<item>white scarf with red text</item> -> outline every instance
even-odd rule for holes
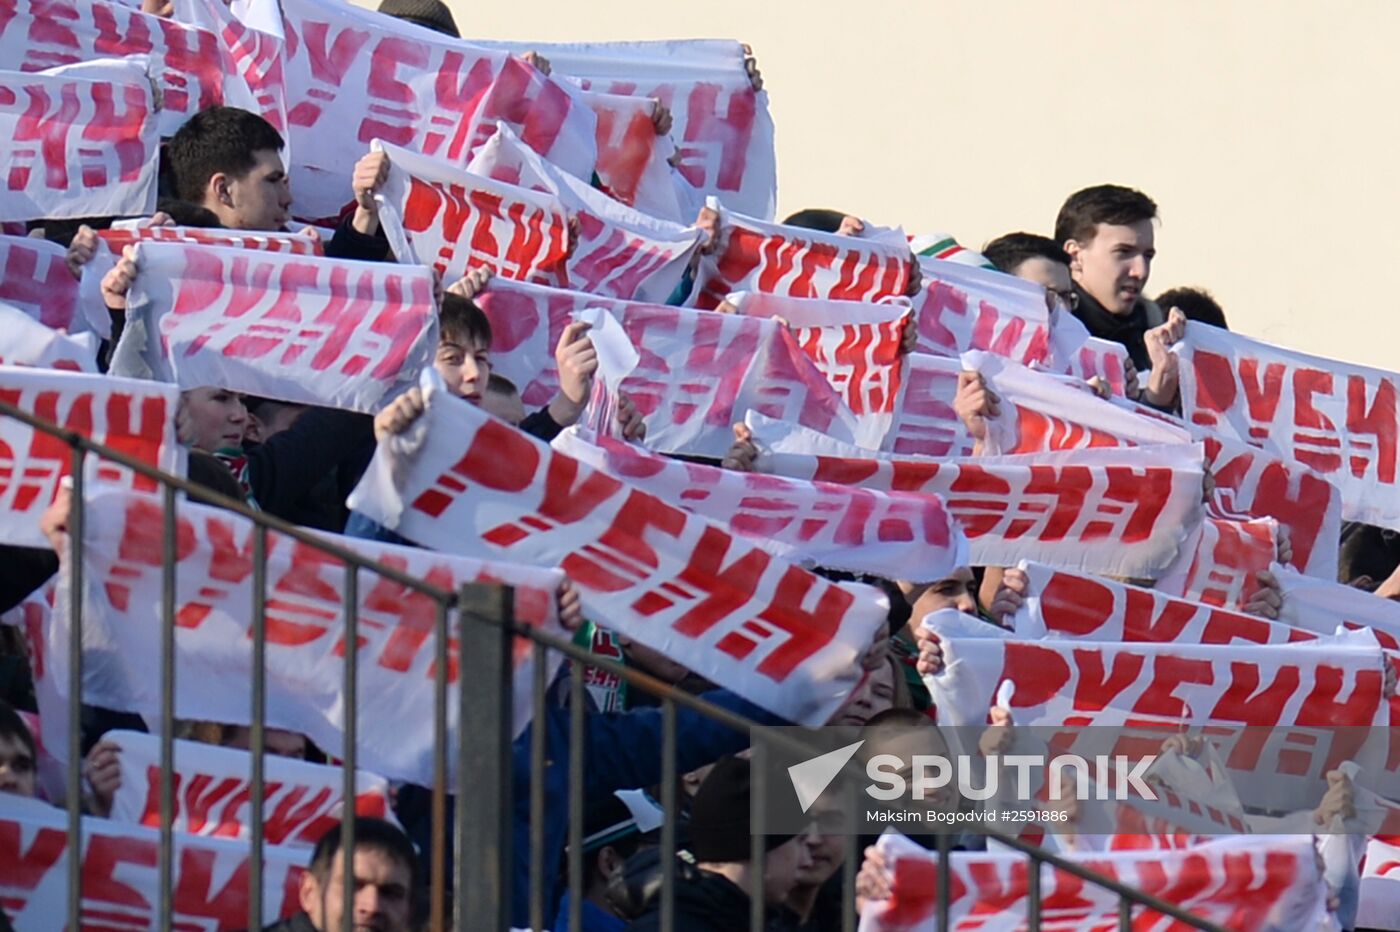
[[[84,701],[108,708],[158,716],[160,707],[161,555],[164,523],[158,498],[100,490],[86,502],[86,563],[83,579]],[[177,515],[175,716],[232,724],[249,724],[250,695],[253,522],[227,511],[184,502]],[[332,757],[342,758],[347,697],[343,693],[346,568],[338,559],[271,532],[267,541],[267,725],[304,734]],[[366,570],[358,573],[357,765],[380,774],[425,785],[433,783],[433,713],[437,605],[430,597]],[[557,571],[452,556],[414,548],[327,535],[327,539],[450,593],[468,582],[500,582],[515,587],[515,622],[560,635],[554,594],[563,577]],[[59,604],[48,628],[47,670],[61,692],[66,692],[71,576],[64,566]],[[527,650],[516,654],[515,731],[522,731],[530,718],[531,653]],[[448,617],[448,688],[456,694],[460,635],[455,612]],[[457,699],[448,698],[448,734],[456,734]]]
[[[858,660],[885,619],[889,603],[872,587],[831,583],[706,520],[558,452],[446,392],[431,369],[422,378],[427,411],[405,432],[382,441],[368,470],[349,500],[351,507],[419,544],[486,558],[561,567],[577,589],[585,610],[615,631],[663,654],[710,680],[796,723],[821,724],[840,704],[860,677]]]

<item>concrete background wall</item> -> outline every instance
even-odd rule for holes
[[[450,1],[464,36],[550,41],[695,37],[738,38],[755,46],[777,128],[780,211],[827,205],[916,232],[947,231],[970,247],[1014,228],[1050,234],[1057,207],[1072,189],[1109,180],[1141,188],[1159,202],[1161,221],[1149,295],[1183,283],[1204,285],[1217,295],[1236,330],[1317,354],[1399,370],[1400,315],[1387,281],[1400,246],[1395,219],[1400,200],[1395,168],[1400,132],[1400,69],[1393,50],[1400,31],[1400,4],[1384,0],[1178,0],[1148,4],[1114,0],[963,2],[884,0],[864,4],[775,0],[595,0],[527,0],[521,4]]]

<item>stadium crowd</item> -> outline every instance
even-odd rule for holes
[[[851,210],[804,209],[777,221],[757,217],[768,244],[853,242],[896,257],[897,269],[883,284],[850,301],[853,325],[881,309],[891,352],[870,366],[901,375],[882,424],[900,424],[900,410],[919,388],[911,373],[938,353],[952,378],[944,424],[959,437],[942,458],[898,448],[895,427],[874,443],[855,442],[869,461],[988,463],[1023,451],[1006,447],[1006,429],[1029,424],[1021,395],[1013,401],[1000,389],[1011,366],[1152,429],[1185,430],[1190,411],[1179,344],[1201,328],[1226,329],[1226,318],[1204,289],[1148,290],[1158,234],[1157,205],[1145,193],[1116,183],[1070,192],[1056,217],[1026,217],[1025,226],[971,250],[941,236],[907,237]],[[370,404],[315,405],[285,388],[305,378],[299,356],[258,391],[239,383],[191,385],[147,367],[143,375],[180,384],[174,430],[188,479],[296,526],[395,547],[437,547],[394,522],[364,489],[398,481],[398,492],[410,496],[400,474],[374,469],[396,444],[423,443],[421,427],[453,397],[485,412],[484,422],[570,453],[569,437],[647,451],[657,433],[685,419],[622,385],[607,383],[612,348],[602,343],[605,324],[573,319],[551,330],[548,374],[519,376],[522,340],[490,299],[513,282],[587,292],[587,275],[550,280],[478,238],[468,269],[434,269],[428,365]],[[171,353],[171,346],[135,320],[148,242],[227,243],[199,233],[250,233],[249,250],[259,236],[289,235],[311,245],[316,261],[414,265],[401,254],[404,205],[393,202],[392,174],[404,168],[394,148],[345,138],[322,144],[355,151],[353,170],[336,180],[345,207],[334,217],[300,212],[293,165],[305,143],[279,130],[264,114],[223,102],[201,108],[165,137],[159,146],[158,199],[150,216],[3,216],[6,239],[41,238],[65,250],[66,272],[78,286],[75,320],[100,321],[84,371],[131,377],[132,355]],[[831,695],[815,705],[832,725],[865,726],[873,740],[891,728],[934,735],[940,723],[987,726],[980,749],[994,755],[1010,746],[1013,730],[1027,721],[1000,689],[986,706],[949,710],[935,681],[955,663],[957,640],[984,636],[923,621],[959,616],[1004,637],[1047,642],[1063,635],[1049,621],[1041,639],[1026,635],[1016,621],[1048,596],[1016,560],[981,561],[961,537],[1006,542],[1017,535],[983,530],[956,503],[958,485],[937,500],[924,486],[871,485],[946,511],[954,538],[927,574],[870,572],[869,562],[822,564],[783,538],[773,557],[801,564],[880,617],[841,663],[802,674]],[[586,717],[584,930],[659,929],[662,713],[657,698],[597,669],[563,663],[554,678],[584,677],[590,705]],[[746,927],[752,908],[749,737],[683,710],[677,717],[681,860],[677,865],[676,930],[728,930]],[[5,538],[0,607],[0,792],[62,805],[63,779],[52,769],[59,742],[35,740],[52,729],[41,713],[47,616],[70,555],[71,486],[59,488],[39,521],[48,549]],[[1156,559],[1154,572],[1091,572],[1083,563],[1054,564],[1062,549],[1035,551],[1035,561],[1134,591],[1152,588],[1173,566],[1193,580],[1209,575],[1210,549],[1199,536],[1207,522],[1269,522],[1265,560],[1223,593],[1207,585],[1163,586],[1179,608],[1198,603],[1259,620],[1261,635],[1201,641],[1233,645],[1246,658],[1259,645],[1305,640],[1286,608],[1293,597],[1278,568],[1305,570],[1281,504],[1277,511],[1261,493],[1253,509],[1221,503],[1210,463],[1197,463],[1204,480],[1190,503],[1190,526],[1166,528],[1171,559]],[[1288,882],[1320,891],[1316,928],[1361,928],[1363,857],[1380,828],[1356,828],[1363,792],[1352,771],[1332,765],[1308,789],[1308,806],[1259,804],[1239,776],[1214,780],[1211,798],[1235,797],[1244,825],[1228,842],[1285,835],[1315,843],[1318,863]],[[625,622],[595,608],[595,580],[571,577],[570,560],[540,561],[564,570],[550,613],[577,644],[764,725],[820,724],[715,673],[727,667],[694,662],[706,650],[717,655],[726,642],[634,636],[650,613],[638,610]],[[390,807],[357,818],[353,854],[355,929],[421,929],[432,892],[424,879],[432,827],[429,787],[386,773]],[[526,927],[529,890],[529,784],[542,779],[547,787],[546,865],[543,893],[555,932],[567,928],[568,689],[553,688],[545,721],[531,721],[516,736],[513,925]],[[804,833],[765,836],[762,886],[766,929],[825,930],[842,928],[844,838],[815,818]],[[657,313],[750,314],[738,295],[705,309],[705,280],[734,259],[724,252],[737,236],[724,193],[692,184],[674,165],[666,166],[690,213],[676,228],[694,237],[666,300],[603,289],[598,296],[604,310],[639,300]],[[1009,343],[976,336],[941,349],[928,342],[951,305],[937,301],[941,284],[1009,294],[1024,308],[1029,294],[1044,337],[1031,362]],[[149,718],[130,708],[83,707],[84,808],[94,819],[121,820],[118,798],[132,774],[125,734],[151,732]],[[1335,538],[1317,540],[1318,563],[1361,599],[1400,599],[1400,550],[1392,529],[1349,520]],[[294,908],[268,928],[302,932],[340,929],[344,855],[337,821],[294,852],[306,869],[297,880]],[[691,469],[783,476],[783,456],[802,451],[769,441],[763,421],[736,406],[725,426],[727,450],[656,449]],[[801,338],[818,329],[796,318],[809,301],[815,314],[841,314],[830,285],[791,287],[786,273],[751,278],[733,291],[760,292],[785,302],[776,308],[776,340],[822,362],[821,342]],[[1206,848],[1223,840],[1180,826],[1174,832],[1121,831],[1119,844],[1074,828],[1046,840],[1055,850]],[[420,28],[461,39],[451,13],[440,0],[384,0],[378,13],[362,12],[393,35]],[[892,854],[871,839],[856,879],[857,902],[871,928],[880,926],[881,904],[894,901]],[[181,720],[180,743],[198,743],[248,757],[249,721]],[[314,738],[292,729],[269,728],[266,753],[338,772]],[[1376,647],[1369,721],[1384,725],[1394,690],[1393,656]],[[0,335],[0,397],[16,367],[45,367]],[[762,101],[762,76],[746,47],[732,62],[748,99]],[[1199,733],[1167,739],[1168,748],[1209,768],[1210,744]],[[590,235],[592,215],[567,217],[566,265]],[[583,195],[621,206],[601,167],[582,179]],[[535,729],[546,729],[550,766],[545,774],[531,774],[528,749]],[[675,116],[662,100],[646,101],[651,133],[667,139]],[[536,76],[563,81],[547,49],[517,56]],[[818,608],[811,623],[846,644],[853,628]],[[142,0],[144,15],[179,19],[184,6],[170,0]],[[689,372],[679,356],[668,360],[675,379],[723,380],[725,375]],[[21,909],[0,895],[0,925],[26,926]],[[985,838],[958,835],[959,858],[986,851]],[[1124,632],[1119,646],[1190,637]],[[717,559],[698,587],[730,586]],[[842,399],[844,369],[816,365]],[[601,469],[625,483],[639,476],[605,457]],[[853,435],[815,452],[850,457]],[[1118,364],[1088,371],[1085,347]],[[497,470],[528,469],[501,446]],[[999,369],[980,366],[965,350],[1000,356]],[[1290,928],[1266,910],[1250,927]],[[1311,630],[1329,632],[1346,619],[1323,617]],[[519,134],[541,159],[550,155],[527,131]],[[1193,725],[1211,725],[1204,708],[1192,708]],[[461,492],[460,507],[475,508],[469,484]],[[287,87],[287,111],[305,97]],[[518,169],[514,181],[527,187],[528,169]],[[0,141],[0,165],[14,165]],[[149,624],[158,625],[159,606],[150,607]]]

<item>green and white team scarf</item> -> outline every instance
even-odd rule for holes
[[[917,256],[940,259],[967,265],[995,270],[994,266],[979,253],[962,247],[951,235],[943,233],[913,235],[909,237],[910,246]]]

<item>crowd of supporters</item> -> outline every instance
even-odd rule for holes
[[[1134,188],[1104,183],[1069,194],[1056,217],[1025,217],[1027,229],[996,237],[976,252],[957,248],[957,261],[1023,280],[1043,295],[1053,346],[1076,345],[1087,335],[1125,348],[1125,378],[1116,389],[1107,379],[1078,380],[1088,395],[1136,402],[1142,417],[1174,418],[1181,413],[1181,372],[1175,347],[1191,326],[1227,327],[1221,306],[1202,288],[1148,291],[1158,232],[1157,204]],[[316,531],[393,544],[418,545],[347,503],[378,449],[411,432],[427,409],[423,389],[411,387],[379,404],[377,414],[316,406],[213,384],[183,390],[174,428],[188,455],[188,479],[269,514]],[[677,716],[681,859],[676,874],[677,930],[727,930],[747,927],[753,890],[762,888],[768,929],[813,930],[842,928],[844,839],[815,819],[803,833],[766,836],[761,885],[752,877],[748,737],[684,710]],[[330,259],[395,263],[380,217],[392,156],[368,147],[342,185],[346,207],[333,229],[299,223],[284,137],[262,115],[220,104],[197,112],[161,145],[159,210],[137,225],[261,232],[305,231]],[[565,663],[557,679],[582,676],[587,684],[583,928],[596,931],[661,928],[658,888],[663,719],[656,697],[591,668]],[[818,567],[830,579],[866,583],[859,591],[888,600],[887,623],[846,672],[854,684],[828,723],[866,727],[875,742],[883,729],[934,729],[943,715],[925,683],[944,669],[944,644],[923,618],[948,609],[1003,628],[1035,593],[1025,570],[1013,566],[962,565],[933,579],[883,578]],[[492,365],[508,353],[478,301],[506,272],[483,263],[459,280],[438,281],[433,367],[447,393],[547,444],[588,418],[602,361],[585,322],[564,326],[553,349],[558,390],[533,404]],[[550,689],[551,709],[516,738],[514,925],[526,926],[530,894],[543,895],[555,932],[567,928],[570,905],[562,867],[566,850],[569,740],[568,689]],[[421,928],[429,898],[424,867],[432,830],[429,788],[393,781],[394,812],[357,819],[353,859],[355,928],[398,931]],[[0,792],[62,803],[62,780],[42,774],[32,649],[41,633],[20,624],[0,628]],[[791,724],[781,716],[701,677],[677,657],[627,637],[583,603],[576,585],[566,581],[556,594],[558,618],[579,645],[765,725]],[[22,234],[62,244],[89,316],[108,315],[112,335],[97,348],[96,367],[106,373],[125,326],[128,295],[141,273],[141,252],[131,245],[97,279],[88,268],[103,247],[98,233],[123,217],[28,221]],[[49,550],[5,545],[0,611],[45,599],[70,552],[71,492],[65,487],[43,516]],[[84,707],[84,811],[106,819],[122,786],[121,744],[103,737],[113,730],[147,731],[150,723],[127,711]],[[270,928],[322,932],[340,928],[344,861],[338,824],[309,849],[299,891],[300,910]],[[1340,581],[1383,598],[1400,597],[1400,557],[1391,530],[1352,523],[1338,541]],[[979,457],[1004,403],[984,375],[967,368],[958,378],[954,411]],[[1359,853],[1355,844],[1340,853],[1318,844],[1328,867],[1330,922],[1356,928]],[[1326,825],[1355,813],[1354,788],[1348,775],[1334,770],[1299,823],[1278,812],[1254,813],[1278,826]],[[874,221],[841,210],[804,209],[781,221],[787,231],[866,237]],[[545,891],[529,889],[529,780],[546,784]],[[612,386],[606,433],[645,448],[649,418],[624,387]],[[458,25],[440,0],[385,0],[379,12],[455,38]],[[763,445],[736,410],[733,445],[723,458],[689,458],[739,472],[763,471]],[[247,752],[251,732],[244,722],[181,721],[180,739]],[[1286,596],[1274,573],[1260,572],[1232,609],[1276,622]],[[868,846],[855,888],[862,907],[891,897],[893,877],[882,851]],[[699,263],[719,247],[720,213],[706,206],[693,221],[703,240],[669,305],[687,305]],[[267,753],[326,765],[326,755],[303,734],[270,728]],[[1002,747],[1016,722],[1009,708],[985,709],[988,748]],[[536,729],[545,729],[550,766],[545,774],[530,774],[528,748]],[[917,240],[909,248],[907,297],[916,297],[924,283]],[[903,320],[900,357],[918,352],[915,314]],[[980,850],[986,843],[970,833],[958,836],[959,849]],[[145,0],[146,12],[173,16],[171,4]],[[657,104],[656,133],[666,134],[670,117]],[[763,86],[751,57],[744,65],[755,91]],[[1280,536],[1276,562],[1289,564],[1288,540]],[[530,65],[548,74],[549,62],[530,54]],[[1201,743],[1180,742],[1186,754],[1202,752]],[[1387,667],[1387,701],[1395,689]]]

